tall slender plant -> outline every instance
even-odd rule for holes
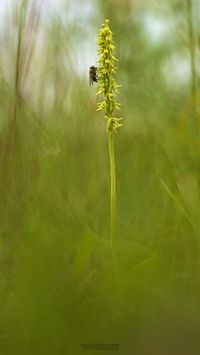
[[[113,34],[110,28],[110,23],[108,19],[106,19],[99,31],[98,36],[97,42],[98,46],[98,61],[99,65],[98,70],[98,81],[99,89],[96,95],[102,95],[104,100],[97,104],[97,110],[103,110],[107,121],[107,132],[109,152],[110,170],[110,189],[111,197],[110,195],[111,231],[111,248],[113,253],[115,246],[116,230],[116,166],[115,162],[114,141],[114,134],[122,124],[121,123],[122,118],[116,117],[116,112],[120,110],[120,105],[116,99],[120,85],[116,82],[115,77],[116,70],[115,63],[117,60],[114,55],[115,47],[113,41]]]
[[[187,3],[187,13],[188,29],[189,49],[190,54],[191,70],[191,93],[194,97],[195,99],[197,88],[197,80],[196,65],[195,61],[196,49],[196,41],[194,29],[193,18],[193,4],[192,0],[187,0],[186,5]]]
[[[197,50],[196,41],[196,36],[194,24],[193,13],[194,9],[193,8],[193,0],[186,0],[188,29],[188,37],[189,51],[190,57],[191,79],[191,92],[192,102],[194,103],[191,111],[191,115],[192,119],[191,126],[194,127],[195,135],[197,131],[198,133],[198,138],[200,135],[200,123],[198,111],[198,87],[197,82],[198,82],[197,78],[196,57],[196,48]]]

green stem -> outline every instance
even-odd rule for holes
[[[116,224],[116,167],[115,163],[114,144],[114,140],[113,135],[114,133],[108,131],[109,154],[110,168],[110,213],[111,221],[110,219],[111,237],[111,249],[113,256],[114,254],[115,244]]]
[[[198,112],[197,102],[198,96],[197,89],[198,91],[197,85],[197,81],[196,58],[196,41],[194,28],[193,19],[193,1],[191,0],[186,0],[187,2],[187,14],[188,30],[189,48],[190,56],[191,78],[191,94],[192,100],[194,103],[193,107],[191,111],[191,115],[192,119],[190,124],[195,133],[197,132],[198,135],[200,135],[200,122]]]
[[[195,98],[197,89],[197,77],[195,61],[195,39],[193,21],[193,11],[192,0],[187,0],[187,10],[188,24],[189,42],[189,46],[191,62],[191,78],[192,76],[191,85],[191,93],[194,98]]]

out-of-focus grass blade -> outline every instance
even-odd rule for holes
[[[94,249],[95,243],[95,236],[90,232],[88,232],[83,238],[80,244],[74,263],[73,267],[73,271],[74,275],[79,275],[83,273],[88,268],[92,254]]]
[[[182,213],[188,221],[194,228],[195,230],[197,227],[196,225],[190,216],[187,212],[182,204],[179,200],[170,189],[165,182],[161,179],[160,182],[161,185],[164,189],[174,202],[178,208]]]

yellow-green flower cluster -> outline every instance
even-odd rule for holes
[[[109,24],[109,20],[107,19],[99,31],[97,43],[98,45],[98,51],[99,57],[98,61],[99,65],[98,70],[98,79],[99,89],[96,95],[104,95],[104,100],[100,103],[98,103],[97,110],[102,110],[105,112],[105,116],[107,120],[107,132],[109,133],[116,132],[118,128],[123,125],[119,122],[123,119],[115,116],[116,112],[120,110],[120,104],[116,101],[116,97],[118,93],[118,89],[120,86],[116,81],[114,77],[116,68],[115,63],[117,60],[114,55],[115,47],[113,43],[113,35],[110,29]]]

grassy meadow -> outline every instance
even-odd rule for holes
[[[200,32],[199,0],[171,0],[168,4],[158,0],[140,1],[125,0],[71,1],[64,2],[61,10],[49,11],[48,2],[28,1],[10,1],[2,22],[0,33],[1,50],[0,61],[0,355],[36,355],[117,353],[121,355],[194,355],[199,353],[200,339],[200,108],[199,79],[200,48],[197,40]],[[122,105],[123,126],[114,137],[117,175],[117,212],[115,260],[111,257],[110,238],[110,183],[108,149],[105,120],[102,112],[96,112],[98,85],[89,86],[88,77],[89,65],[97,65],[96,40],[98,30],[105,18],[109,18],[114,37],[118,59],[117,80],[121,85],[119,99]],[[89,350],[83,349],[83,344],[117,344],[118,350],[93,348]],[[92,47],[94,52],[91,62],[87,63]],[[80,9],[80,13],[73,8],[73,3]]]

